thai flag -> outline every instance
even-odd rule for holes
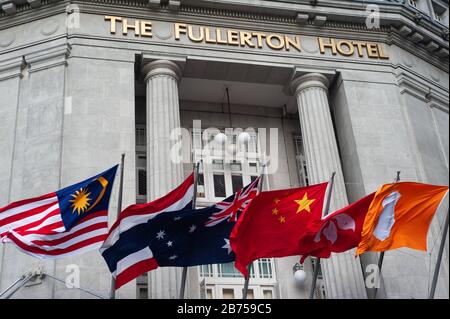
[[[3,243],[11,243],[24,252],[35,257],[45,259],[53,259],[76,255],[94,249],[98,249],[107,236],[108,230],[108,206],[112,188],[118,165],[100,174],[55,192],[40,196],[35,198],[18,201],[0,209],[0,238]]]
[[[191,209],[194,192],[194,176],[192,173],[181,185],[174,190],[163,197],[155,200],[149,203],[132,205],[123,210],[118,219],[111,228],[107,237],[100,250],[115,280],[116,289],[142,274],[158,267],[157,263],[150,249],[147,245],[140,245],[139,242],[146,239],[141,236],[133,236],[140,233],[141,228],[145,227],[148,221],[165,212],[181,211]],[[110,261],[109,255],[114,255],[114,261]],[[124,241],[129,244],[123,245]]]

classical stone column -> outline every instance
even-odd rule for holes
[[[170,151],[176,141],[171,141],[170,136],[173,129],[180,127],[180,118],[178,88],[181,72],[180,68],[173,62],[165,60],[158,60],[145,64],[142,71],[145,77],[146,89],[147,133],[147,170],[148,200],[150,201],[166,194],[180,184],[183,179],[183,172],[182,163],[176,163],[171,160]],[[179,292],[181,277],[180,268],[165,267],[149,273],[149,298],[177,298]]]
[[[346,206],[348,203],[341,165],[328,100],[328,80],[324,75],[316,73],[310,73],[294,79],[291,86],[297,100],[304,152],[306,157],[308,174],[310,184],[321,183],[329,180],[333,171],[336,173],[330,209],[331,212]],[[363,278],[360,263],[354,257],[354,251],[333,255],[331,259],[322,261],[327,294],[327,298],[366,298]]]

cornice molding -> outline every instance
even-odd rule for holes
[[[430,107],[435,108],[437,108],[448,113],[449,113],[449,96],[447,95],[440,94],[440,93],[433,90],[432,89],[428,95],[428,97],[430,101]]]
[[[18,57],[10,60],[2,61],[0,64],[0,81],[6,80],[12,78],[17,77],[21,78],[22,74],[21,70],[25,65],[25,63],[22,57]]]
[[[24,59],[28,67],[29,73],[35,72],[57,66],[63,65],[67,65],[67,59],[70,55],[71,48],[69,44],[64,44],[52,48],[41,51],[34,52],[25,56]]]
[[[449,108],[449,99],[448,90],[446,93],[438,91],[437,89],[425,83],[419,82],[414,76],[402,71],[397,76],[397,82],[400,88],[400,93],[402,94],[407,93],[413,96],[426,103],[431,107],[435,107],[448,112]]]

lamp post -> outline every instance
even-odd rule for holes
[[[307,276],[306,272],[304,271],[302,266],[298,263],[296,263],[293,267],[293,272],[295,281],[298,286],[301,286],[306,282]]]

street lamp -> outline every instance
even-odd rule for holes
[[[307,276],[305,271],[304,271],[302,266],[298,263],[296,263],[293,267],[294,278],[297,284],[300,286],[304,284],[306,280]]]
[[[227,136],[223,133],[221,132],[216,135],[215,136],[214,138],[215,142],[219,144],[220,145],[226,144],[225,143],[227,139]]]
[[[250,138],[251,138],[249,133],[247,132],[243,132],[238,135],[238,140],[239,144],[243,145],[247,144],[250,140]]]

